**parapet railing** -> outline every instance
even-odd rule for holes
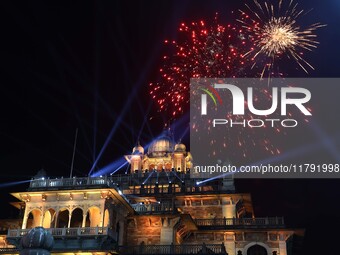
[[[53,237],[72,237],[89,236],[108,235],[108,227],[86,227],[82,228],[53,228],[45,229],[48,231],[52,234]],[[16,238],[21,237],[27,234],[30,229],[9,229],[7,234],[7,238]]]
[[[263,218],[226,218],[204,219],[196,219],[194,220],[197,226],[200,227],[213,227],[220,226],[228,228],[228,227],[233,228],[237,228],[258,227],[268,227],[272,226],[277,227],[284,227],[284,218],[282,217],[267,217]]]
[[[131,246],[119,246],[116,251],[120,254],[128,255],[137,254],[148,254],[152,255],[165,254],[213,254],[227,255],[225,248],[223,244],[197,244],[190,245],[192,244],[172,245],[145,245],[141,245]],[[18,253],[20,249],[16,248],[0,248],[0,254]],[[65,251],[69,251],[67,248]]]
[[[64,178],[48,179],[43,178],[37,179],[33,179],[31,180],[29,188],[46,188],[44,187],[50,188],[59,187],[80,186],[84,186],[84,185],[88,186],[107,185],[108,183],[108,177],[106,176],[104,177],[86,177]]]
[[[132,207],[137,213],[142,213],[140,214],[147,213],[160,213],[171,212],[169,213],[176,211],[173,204],[171,203],[158,203],[156,204],[133,204]]]
[[[134,174],[96,177],[82,177],[51,179],[48,178],[32,179],[29,188],[30,190],[41,189],[56,189],[80,188],[85,187],[89,188],[94,187],[118,187],[124,195],[144,195],[142,196],[184,193],[192,193],[194,194],[202,192],[213,193],[225,192],[221,186],[217,185],[197,185],[198,180],[190,178],[190,174],[186,173],[166,172],[158,172],[150,178],[149,177],[152,173]],[[167,183],[158,182],[158,178],[162,178],[167,180]]]
[[[130,182],[132,185],[132,180],[140,179],[142,184],[146,178],[150,180],[160,178],[172,178],[181,180],[184,179],[191,179],[190,174],[186,173],[166,172],[150,172],[146,173],[135,174],[117,175],[112,176],[92,177],[84,177],[62,178],[55,178],[51,179],[42,177],[42,178],[35,179],[31,179],[29,188],[51,188],[58,187],[81,186],[86,186],[109,185],[123,183],[129,184]],[[152,178],[149,177],[152,176]]]
[[[136,246],[118,246],[118,253],[126,255],[135,254],[151,254],[149,255],[158,254],[223,254],[227,255],[225,248],[223,244],[193,244],[171,245],[145,245],[141,244]]]
[[[19,253],[19,249],[18,248],[14,248],[15,247],[11,248],[0,248],[0,254],[17,254]]]

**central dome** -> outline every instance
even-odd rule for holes
[[[173,153],[174,147],[174,143],[170,136],[165,135],[152,142],[148,149],[148,155],[152,157],[162,157],[169,153]]]

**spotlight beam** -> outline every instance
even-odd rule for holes
[[[152,171],[149,175],[143,182],[142,185],[143,183],[143,185],[147,183],[148,179],[154,174],[154,171]]]
[[[334,142],[321,128],[315,121],[312,121],[310,127],[317,136],[319,137],[320,141],[324,146],[331,154],[334,159],[338,162],[340,162],[340,155],[338,150]]]
[[[109,173],[113,174],[114,173],[120,169],[122,167],[128,163],[125,159],[124,157],[118,159],[103,167],[91,175],[92,176],[96,176],[105,175]]]
[[[97,83],[94,88],[94,103],[93,120],[93,140],[92,159],[94,163],[96,156],[97,133],[97,123],[98,115],[97,117],[98,111],[98,92]]]
[[[146,125],[151,136],[152,134],[152,132],[150,127],[148,123],[148,116],[150,112],[152,104],[151,101],[148,106],[147,110],[145,114],[143,112],[144,116],[143,122],[142,124],[138,134],[138,140],[139,140],[141,135],[142,135],[145,125]]]
[[[130,106],[135,97],[137,93],[138,89],[139,86],[136,86],[133,90],[131,94],[123,108],[118,118],[115,122],[105,142],[100,151],[89,172],[89,175],[93,172],[98,162],[101,158],[106,148],[110,142],[116,130],[120,125],[123,118],[130,108]]]
[[[176,171],[174,172],[173,172],[175,176],[176,177],[182,182],[184,181],[177,175]]]
[[[4,188],[17,185],[30,182],[32,180],[25,180],[23,181],[10,182],[4,183],[0,183],[0,188]]]

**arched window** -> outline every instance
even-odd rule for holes
[[[254,245],[249,248],[248,247],[247,254],[248,255],[268,255],[266,248],[260,245]]]
[[[153,171],[155,168],[155,164],[150,164],[149,169],[149,171]]]
[[[79,208],[77,208],[73,210],[71,216],[70,227],[73,228],[78,227],[82,227],[83,215],[83,210]]]
[[[57,223],[57,228],[62,228],[66,227],[66,228],[68,227],[69,217],[69,213],[68,209],[64,208],[62,209],[58,212]]]
[[[46,228],[53,228],[55,224],[55,210],[51,209],[49,209],[45,212],[43,222],[43,227]]]
[[[172,167],[171,163],[166,163],[165,166],[165,170],[167,171],[171,171]]]
[[[157,166],[157,171],[159,172],[163,170],[163,164],[159,163]]]
[[[39,226],[40,226],[41,218],[42,217],[41,212],[39,209],[34,209],[29,213],[28,218],[28,219],[27,223],[26,228],[33,228]]]
[[[90,207],[88,210],[86,218],[86,227],[97,227],[97,226],[101,227],[101,216],[100,209],[98,207],[92,206],[94,207]]]

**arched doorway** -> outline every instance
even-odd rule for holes
[[[83,215],[83,210],[79,208],[77,208],[73,210],[71,216],[70,226],[71,228],[82,227]]]
[[[66,228],[68,227],[69,217],[69,213],[68,209],[64,208],[62,209],[58,212],[57,225],[56,227],[58,228],[62,228],[66,227]]]
[[[268,255],[266,248],[260,245],[254,245],[249,248],[248,247],[247,254],[248,255]]]

